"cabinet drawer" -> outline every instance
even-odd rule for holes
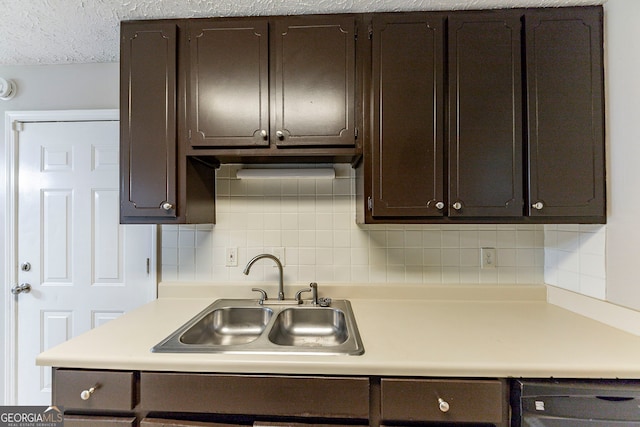
[[[64,426],[67,427],[135,427],[135,417],[105,417],[83,416],[72,416],[66,415],[64,421]]]
[[[411,379],[381,379],[381,409],[382,419],[386,421],[460,422],[470,422],[503,423],[504,401],[503,383],[498,380],[433,380]],[[441,409],[439,399],[447,403],[449,408],[446,412]]]
[[[156,373],[142,372],[140,381],[141,406],[144,410],[170,412],[190,412],[271,416],[320,417],[358,419],[367,419],[369,415],[369,378],[337,377],[244,376],[240,375],[190,374],[172,373]]]
[[[132,410],[136,404],[135,383],[135,376],[133,372],[108,371],[95,371],[56,369],[54,373],[53,401],[55,405],[60,405],[67,409],[89,409],[112,410]],[[86,401],[81,398],[82,391],[90,391],[91,387],[95,389]]]
[[[219,423],[213,422],[202,422],[198,421],[178,420],[165,419],[153,418],[145,418],[140,422],[140,427],[236,427],[240,425],[238,424]]]

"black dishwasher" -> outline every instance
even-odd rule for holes
[[[512,427],[640,427],[640,381],[617,380],[530,380],[519,379],[512,382],[511,395],[512,419]]]

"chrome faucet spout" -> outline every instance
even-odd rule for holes
[[[279,259],[275,256],[271,254],[264,254],[260,254],[251,259],[247,264],[243,270],[243,274],[248,275],[250,271],[252,265],[257,261],[261,259],[266,258],[273,260],[276,264],[278,268],[279,272],[279,281],[278,300],[285,300],[283,281],[283,268],[281,263]]]

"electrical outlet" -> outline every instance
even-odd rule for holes
[[[237,267],[238,265],[238,255],[237,248],[235,247],[227,247],[225,253],[225,266],[230,267]]]
[[[487,247],[485,248],[481,248],[481,269],[490,269],[495,268],[497,263],[496,254],[496,249]]]
[[[285,248],[283,247],[274,247],[272,250],[272,254],[277,258],[278,258],[284,268],[285,264],[286,266],[285,253]]]

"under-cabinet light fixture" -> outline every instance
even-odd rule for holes
[[[287,169],[275,168],[251,168],[247,169],[239,169],[236,174],[238,179],[335,179],[335,172],[333,168],[310,168],[312,169],[302,168],[298,169],[292,168]]]

